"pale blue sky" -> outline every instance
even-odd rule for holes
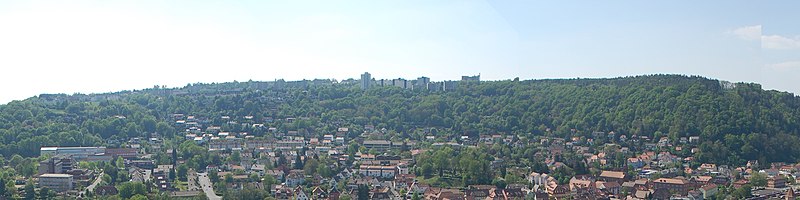
[[[2,70],[0,104],[45,93],[87,93],[149,88],[156,84],[177,87],[196,82],[218,82],[255,80],[333,78],[337,79],[356,78],[366,70],[378,78],[414,78],[426,75],[434,80],[457,79],[463,75],[481,74],[484,80],[592,77],[612,77],[661,73],[699,75],[723,80],[761,83],[765,88],[800,93],[800,85],[794,82],[800,75],[800,27],[797,22],[800,3],[793,1],[672,1],[659,2],[623,1],[310,1],[0,1],[0,66]]]

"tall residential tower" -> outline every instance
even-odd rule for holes
[[[370,73],[366,72],[365,73],[361,75],[361,88],[364,89],[369,89],[371,84],[372,78]]]

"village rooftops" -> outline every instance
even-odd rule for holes
[[[687,184],[689,183],[688,181],[684,179],[668,178],[661,178],[654,181],[656,183],[663,183],[681,185]]]
[[[696,181],[701,182],[707,182],[711,180],[713,178],[710,176],[699,176],[695,178]]]
[[[602,171],[600,175],[600,177],[610,178],[619,179],[623,179],[625,178],[625,174],[623,172],[613,171]]]

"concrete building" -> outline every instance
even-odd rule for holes
[[[106,147],[40,147],[40,155],[49,155],[54,156],[58,155],[71,156],[75,160],[80,160],[78,161],[87,160],[99,160],[91,157],[99,157],[106,158],[105,153]]]
[[[359,173],[365,176],[375,177],[392,178],[397,174],[398,174],[397,167],[398,166],[391,166],[369,165],[360,165],[359,168]]]
[[[371,85],[372,81],[372,78],[370,73],[366,72],[365,73],[361,75],[361,81],[360,79],[361,85],[361,89],[369,89]]]
[[[670,191],[671,193],[675,193],[683,195],[686,195],[687,193],[690,189],[691,183],[687,180],[683,179],[671,178],[661,178],[654,181],[653,180],[654,189],[658,190],[660,189],[664,189]]]
[[[420,77],[416,80],[414,82],[412,86],[412,89],[417,90],[428,90],[428,85],[430,82],[430,78],[426,77],[422,76],[424,77]]]
[[[546,185],[549,177],[549,175],[545,174],[535,173],[537,172],[533,172],[528,176],[528,180],[531,184],[536,185]]]
[[[112,157],[122,157],[125,159],[134,159],[138,157],[140,152],[136,149],[130,148],[108,148],[105,150],[105,154]]]
[[[458,87],[459,82],[457,81],[444,81],[443,83],[442,90],[445,91],[453,91],[457,89]]]
[[[263,140],[259,139],[261,140],[246,140],[245,143],[245,148],[250,150],[263,149],[271,149],[275,147],[275,142],[270,140]]]
[[[405,89],[408,89],[408,81],[404,79],[400,78],[396,79],[391,80],[391,85],[397,87]]]
[[[444,87],[443,86],[443,82],[429,82],[427,86],[429,91],[442,91]]]
[[[240,138],[227,138],[223,139],[221,138],[219,139],[212,139],[209,143],[208,147],[210,152],[211,151],[230,150],[242,150],[245,141]]]
[[[39,169],[39,174],[63,174],[73,169],[73,163],[72,156],[68,155],[57,155],[46,160],[40,162]]]
[[[462,80],[460,81],[469,82],[480,82],[480,73],[479,75],[471,76],[462,76]]]
[[[625,175],[624,172],[618,171],[602,171],[598,178],[603,181],[610,182],[615,182],[619,184],[620,184],[624,183],[625,179]]]
[[[287,150],[297,149],[301,149],[306,146],[306,142],[303,140],[280,140],[275,143],[275,147],[278,149]]]
[[[767,187],[770,188],[782,188],[786,187],[786,178],[782,175],[778,175],[768,179],[767,183]]]
[[[68,174],[42,174],[38,179],[38,183],[39,187],[43,187],[51,189],[58,192],[64,192],[73,189],[73,176]]]
[[[410,173],[408,165],[405,163],[401,163],[397,165],[397,173],[403,175],[408,174]]]
[[[386,140],[367,140],[363,141],[363,146],[368,149],[374,149],[377,151],[384,151],[389,149],[392,147],[392,143],[390,141]]]
[[[153,183],[158,189],[162,191],[166,191],[171,189],[171,185],[170,184],[171,180],[169,178],[171,172],[172,166],[170,165],[159,165],[158,167],[152,170],[152,175],[154,180]]]

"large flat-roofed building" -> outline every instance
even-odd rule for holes
[[[138,157],[140,152],[136,149],[130,148],[108,148],[105,150],[105,154],[112,157],[122,157],[125,159],[133,159]]]
[[[624,183],[625,179],[625,175],[624,172],[618,171],[602,171],[598,178],[603,181],[608,182],[615,182],[619,184],[620,184]]]
[[[41,174],[38,179],[38,183],[39,187],[43,187],[51,189],[60,192],[68,191],[73,189],[73,176],[69,174]]]
[[[392,145],[391,141],[385,140],[364,140],[362,144],[365,148],[370,149],[374,149],[378,151],[384,151],[389,149],[393,146]]]
[[[675,193],[679,194],[686,195],[689,190],[691,187],[691,183],[687,180],[683,179],[671,178],[661,178],[654,181],[653,180],[654,187],[656,190],[663,189],[670,191],[670,193]]]
[[[306,146],[306,144],[304,140],[279,140],[281,141],[277,141],[275,145],[277,149],[300,149]]]
[[[242,150],[243,144],[244,146],[244,142],[245,141],[240,138],[227,138],[223,139],[212,139],[209,143],[208,147],[210,151],[229,150]]]
[[[50,155],[54,156],[59,155],[65,155],[72,156],[73,159],[78,160],[86,160],[90,157],[95,156],[103,156],[105,153],[106,147],[41,147],[40,151],[40,155]]]
[[[369,165],[360,165],[358,171],[358,173],[363,174],[361,175],[372,177],[393,178],[398,172],[398,168],[395,166],[391,166]]]
[[[266,140],[246,140],[245,143],[245,148],[248,149],[252,150],[257,149],[271,149],[276,146],[274,141]]]
[[[39,174],[62,174],[67,172],[73,169],[73,165],[72,156],[68,155],[56,155],[56,156],[40,162],[39,169]]]

